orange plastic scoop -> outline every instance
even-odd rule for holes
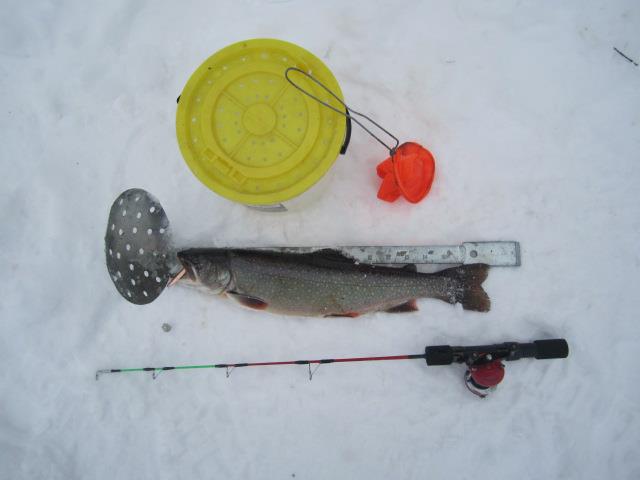
[[[395,153],[377,166],[377,174],[383,180],[377,195],[379,199],[390,202],[395,202],[402,194],[408,202],[417,203],[428,194],[434,178],[435,170],[435,161],[431,152],[415,142],[406,142],[398,147]]]

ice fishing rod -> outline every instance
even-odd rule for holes
[[[163,371],[176,370],[209,369],[226,369],[228,378],[234,368],[291,365],[308,365],[310,381],[321,364],[424,359],[428,366],[449,365],[453,363],[463,363],[468,366],[464,377],[468,389],[477,396],[484,397],[504,379],[504,366],[501,361],[514,361],[523,358],[545,359],[566,358],[570,352],[566,339],[550,339],[546,340],[538,340],[528,343],[507,342],[498,344],[477,346],[427,346],[424,353],[418,354],[383,356],[359,357],[307,360],[275,361],[244,363],[231,363],[154,367],[147,367],[97,370],[95,377],[97,381],[101,374],[139,372],[151,372],[154,379]],[[311,370],[311,365],[316,365],[315,369]]]

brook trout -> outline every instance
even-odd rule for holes
[[[432,274],[418,273],[414,269],[384,267],[357,263],[334,250],[323,250],[312,253],[298,254],[239,249],[190,249],[178,253],[178,257],[186,271],[186,281],[202,286],[215,293],[226,294],[246,307],[278,313],[305,316],[343,316],[354,317],[372,311],[401,312],[417,311],[416,298],[435,298],[452,304],[461,303],[464,309],[484,312],[490,310],[490,300],[481,285],[488,275],[488,265],[474,264],[451,268]]]

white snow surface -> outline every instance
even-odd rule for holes
[[[4,0],[0,24],[1,154],[2,170],[0,256],[4,277],[0,316],[0,479],[260,479],[617,478],[640,478],[639,299],[640,70],[612,49],[640,60],[640,7],[633,1],[327,2],[300,1],[150,2],[25,2]],[[418,205],[378,202],[375,165],[386,156],[378,144],[357,128],[347,155],[340,158],[321,184],[322,198],[298,213],[266,214],[235,205],[209,191],[187,170],[175,138],[176,99],[192,71],[208,56],[234,41],[269,36],[294,42],[319,55],[334,72],[349,103],[391,127],[403,140],[417,140],[432,150],[437,160],[436,180],[428,197]],[[133,306],[117,295],[105,268],[103,239],[110,204],[122,190],[142,186],[162,200],[180,246],[392,244],[453,244],[470,240],[520,240],[524,264],[519,268],[492,269],[485,286],[493,301],[490,313],[465,312],[439,301],[421,300],[419,313],[329,319],[286,317],[242,309],[231,301],[183,288],[172,288],[147,307]],[[98,368],[419,353],[429,344],[475,344],[566,337],[572,350],[568,360],[509,362],[505,381],[492,396],[482,401],[465,391],[461,366],[430,368],[420,361],[325,365],[309,383],[306,366],[236,369],[228,380],[222,370],[167,372],[154,381],[148,374],[122,374],[93,379]]]

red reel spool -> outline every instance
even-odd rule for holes
[[[478,388],[486,389],[495,387],[503,380],[505,373],[504,366],[500,360],[494,360],[487,363],[471,365],[469,368],[469,374],[472,381]]]

